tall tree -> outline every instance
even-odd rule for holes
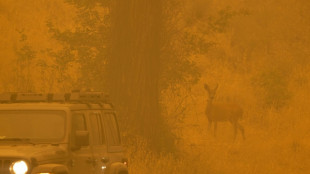
[[[20,41],[21,45],[20,48],[15,48],[15,52],[17,55],[17,62],[16,77],[16,81],[15,90],[22,91],[29,91],[33,90],[31,75],[30,68],[31,70],[31,64],[33,60],[36,56],[36,53],[27,41],[27,36],[24,32],[23,30],[19,31],[18,31],[20,35]]]
[[[161,34],[163,26],[162,19],[162,4],[161,0],[153,1],[138,0],[126,1],[119,0],[113,2],[112,9],[112,20],[110,47],[110,57],[108,63],[108,71],[107,76],[110,92],[117,102],[122,107],[122,115],[126,115],[130,126],[136,127],[135,133],[139,133],[148,139],[156,149],[170,149],[172,140],[169,135],[169,131],[165,128],[163,119],[160,112],[159,97],[160,92],[159,85],[159,80],[161,68],[160,61],[162,42]]]

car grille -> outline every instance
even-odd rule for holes
[[[0,174],[10,174],[10,170],[9,170],[11,163],[12,165],[13,160],[14,159],[0,159]]]

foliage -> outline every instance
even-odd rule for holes
[[[278,109],[286,105],[290,97],[290,92],[289,94],[288,88],[287,73],[285,73],[280,71],[272,70],[268,70],[270,71],[263,72],[253,79],[253,85],[258,87],[263,90],[259,92],[262,97],[263,95],[263,100],[265,101],[261,104],[265,107],[273,107],[277,109]]]
[[[51,55],[56,58],[56,62],[62,69],[62,70],[66,69],[68,65],[73,62],[79,64],[80,77],[76,85],[75,84],[76,88],[90,88],[96,90],[102,90],[105,82],[104,80],[101,80],[104,75],[103,67],[105,66],[106,58],[106,46],[107,36],[106,38],[107,31],[106,12],[100,7],[98,11],[98,6],[89,6],[82,8],[80,6],[76,19],[76,28],[70,30],[62,31],[54,27],[54,26],[50,20],[47,24],[49,28],[49,31],[55,39],[63,43],[63,48],[58,53],[52,52]],[[79,1],[75,3],[81,3]]]
[[[36,56],[36,53],[27,41],[27,36],[23,30],[19,30],[21,31],[18,31],[20,35],[20,41],[21,43],[20,48],[15,48],[15,53],[17,54],[16,81],[16,89],[14,90],[21,91],[29,91],[33,90],[34,86],[32,86],[33,84],[31,77],[31,68],[33,61],[33,60]]]

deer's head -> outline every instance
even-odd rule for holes
[[[208,101],[211,102],[212,102],[216,93],[217,87],[218,89],[218,84],[212,89],[210,88],[208,84],[204,84],[204,87],[206,91],[207,91],[209,96]]]

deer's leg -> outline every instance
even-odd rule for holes
[[[244,127],[238,123],[237,124],[239,129],[243,137],[243,140],[245,140],[245,132],[244,134],[245,130],[244,132]]]
[[[214,137],[216,137],[217,124],[216,120],[214,123]]]
[[[238,126],[237,124],[239,123],[236,122],[231,123],[233,124],[234,132],[234,141],[236,139]]]
[[[233,140],[235,141],[237,134],[237,128],[238,130],[237,122],[234,120],[230,120],[228,121],[232,124],[234,131],[234,135]]]

